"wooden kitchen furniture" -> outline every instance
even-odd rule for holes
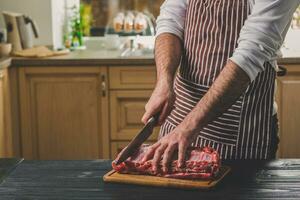
[[[154,87],[156,75],[153,59],[106,59],[98,58],[99,54],[91,55],[95,58],[85,58],[88,54],[75,56],[71,53],[68,57],[63,57],[44,59],[31,59],[13,58],[10,67],[1,67],[1,59],[0,64],[1,76],[0,81],[0,157],[10,157],[15,156],[27,159],[38,159],[42,160],[55,159],[84,159],[113,158],[132,138],[143,126],[140,120],[144,112],[144,107]],[[280,134],[280,146],[278,154],[279,158],[300,158],[300,151],[298,147],[300,124],[300,58],[290,63],[290,59],[284,59],[278,62],[287,68],[288,74],[283,77],[278,77],[277,99],[279,108]],[[147,142],[151,143],[155,142],[158,134],[158,128]]]
[[[6,69],[4,70],[0,70],[0,157],[2,157],[6,155],[7,154],[6,149],[7,148],[6,141],[6,136],[7,136],[6,132],[6,128],[7,128],[5,124],[6,124],[5,120],[7,112],[5,109],[5,106],[7,102],[5,98],[7,90],[6,91],[6,86],[7,80],[6,82],[7,75],[7,71]]]
[[[19,85],[21,130],[22,156],[26,159],[54,160],[77,159],[88,159],[107,158],[114,157],[135,135],[142,127],[141,118],[144,112],[144,107],[150,95],[155,83],[155,68],[152,66],[82,66],[78,67],[66,66],[55,67],[47,66],[35,66],[33,67],[19,67]],[[154,142],[157,136],[158,130],[157,128],[149,139],[149,142]]]
[[[300,158],[300,150],[299,146],[300,136],[300,62],[292,64],[283,62],[278,63],[282,65],[287,69],[287,73],[285,76],[277,78],[277,100],[278,106],[279,126],[280,142],[278,154],[279,158]]]
[[[44,160],[55,159],[93,159],[97,158],[108,157],[109,153],[109,139],[108,118],[108,98],[107,89],[101,87],[107,76],[107,68],[103,67],[47,67],[19,67],[19,81],[21,130],[22,156],[26,159],[40,159]]]
[[[10,65],[10,59],[0,59],[0,157],[12,157],[18,155],[20,150],[19,135],[18,116],[17,101],[18,95],[16,89],[16,69],[11,69],[7,67]]]
[[[120,150],[126,146],[131,139],[139,132],[142,127],[141,119],[145,111],[145,106],[150,96],[155,84],[156,76],[154,66],[117,66],[113,67],[109,67],[109,73],[110,113],[110,128],[111,150],[111,156],[114,157]],[[154,142],[156,139],[159,131],[157,127],[150,137],[148,142]]]

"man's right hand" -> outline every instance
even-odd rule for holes
[[[150,98],[145,107],[145,112],[142,118],[142,121],[145,125],[149,119],[154,115],[160,112],[159,120],[158,121],[158,125],[162,125],[162,124],[170,113],[174,105],[175,99],[175,95],[172,84],[163,82],[164,81],[161,81],[157,82],[156,86]]]

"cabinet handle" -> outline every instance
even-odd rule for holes
[[[102,74],[101,77],[101,92],[103,97],[107,96],[106,95],[106,78],[104,74]]]

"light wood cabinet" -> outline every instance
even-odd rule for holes
[[[19,144],[18,123],[18,116],[17,118],[18,112],[17,107],[15,107],[17,102],[17,95],[15,95],[16,90],[14,86],[16,82],[16,71],[13,69],[9,69],[5,68],[5,69],[0,70],[0,158],[16,157],[20,156],[19,150],[20,142]]]
[[[45,160],[52,159],[85,159],[108,158],[109,154],[108,107],[108,101],[106,84],[107,78],[107,68],[103,67],[21,67],[19,71],[20,107],[21,127],[22,154],[25,159],[41,159]]]
[[[41,159],[45,160],[52,159],[80,159],[113,158],[120,148],[123,148],[138,132],[143,126],[141,118],[144,113],[144,107],[150,96],[155,83],[155,68],[151,66],[139,67],[141,66],[84,67],[42,67],[17,67],[19,75],[19,93],[20,115],[21,155],[26,159]],[[147,142],[155,142],[159,131],[156,127],[153,134]]]
[[[145,111],[145,106],[150,96],[155,85],[156,76],[155,74],[155,66],[148,66],[144,67],[140,66],[135,67],[131,66],[122,66],[118,67],[109,67],[110,99],[110,122],[111,156],[113,159],[119,151],[127,145],[130,140],[141,130],[144,125],[141,121],[141,119]],[[147,143],[152,143],[156,141],[159,132],[159,128],[155,128],[152,135],[148,139]]]
[[[155,67],[153,66],[121,66],[119,67],[109,67],[109,77],[110,89],[117,89],[119,90],[126,89],[126,90],[130,89],[137,90],[135,89],[148,90],[153,90],[156,79],[156,74]]]
[[[2,70],[0,70],[0,157],[5,157],[5,145],[6,147],[5,138],[5,128],[4,123],[5,125],[4,118],[4,85],[4,71]]]
[[[119,91],[110,91],[110,112],[111,140],[130,140],[140,131],[143,126],[141,119],[145,111],[144,107],[148,100],[151,94],[151,90],[130,90],[126,91],[123,90]],[[158,133],[158,129],[156,128],[153,133],[149,138],[149,140],[156,140]]]
[[[279,152],[279,157],[284,158],[300,158],[300,150],[299,146],[300,136],[300,65],[298,64],[296,65],[284,65],[287,69],[287,75],[283,77],[278,77],[277,82],[278,86],[277,91],[277,100],[278,106],[279,124],[280,141]]]
[[[144,107],[150,96],[155,84],[155,66],[138,66],[80,67],[76,66],[56,67],[43,66],[37,67],[12,67],[0,70],[0,157],[25,157],[25,159],[81,159],[114,158],[119,151],[127,145],[143,126],[140,120],[144,112]],[[284,64],[288,72],[286,76],[277,78],[277,94],[280,142],[278,156],[282,158],[300,158],[300,150],[298,143],[300,136],[300,64]],[[154,143],[159,131],[157,127],[147,143]]]

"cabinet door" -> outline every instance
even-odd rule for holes
[[[0,70],[0,157],[5,157],[5,138],[4,131],[5,133],[4,120],[4,74],[3,70]]]
[[[25,159],[93,159],[107,157],[109,156],[108,124],[107,119],[108,117],[106,88],[102,87],[107,83],[100,81],[106,81],[106,68],[94,67],[27,67],[19,69],[20,79],[20,92],[21,124],[22,152]]]
[[[15,78],[11,77],[15,74],[8,72],[15,71],[11,69],[4,69],[0,71],[0,157],[19,157],[18,150],[19,143],[18,142],[19,138],[19,134],[17,129],[18,123],[17,118],[14,118],[18,113],[16,109],[12,109],[12,105],[16,100],[11,98],[11,93],[16,90],[12,87],[11,80]]]
[[[111,140],[130,140],[140,131],[143,126],[141,119],[145,111],[145,106],[151,94],[152,90],[126,90],[122,91],[118,90],[119,91],[110,91],[110,116]],[[156,140],[159,130],[158,128],[155,128],[152,135],[150,136],[149,140]]]
[[[279,120],[280,140],[279,157],[284,158],[300,158],[300,150],[299,146],[300,136],[299,132],[300,132],[300,65],[290,65],[286,66],[288,71],[287,75],[283,77],[279,77],[277,82],[278,84],[277,97],[277,101],[279,110]]]

